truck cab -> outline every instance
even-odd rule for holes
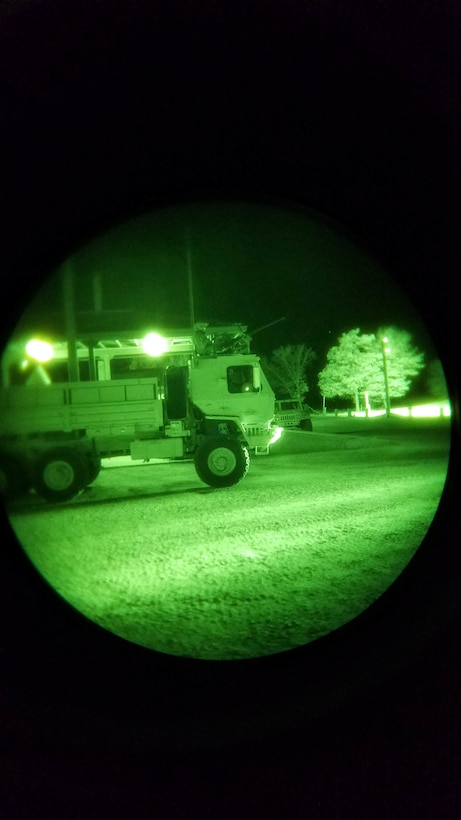
[[[264,447],[268,444],[268,434],[274,414],[274,394],[260,366],[258,357],[251,354],[236,354],[228,356],[219,356],[211,358],[197,358],[192,362],[190,374],[190,397],[193,404],[206,416],[218,419],[218,417],[239,419],[244,434],[251,448]]]

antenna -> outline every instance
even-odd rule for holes
[[[260,332],[280,322],[285,321],[286,317],[282,317],[278,319],[271,322],[270,323],[260,327],[253,331],[251,331],[252,338],[255,334]]]

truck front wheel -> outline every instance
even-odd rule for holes
[[[74,497],[84,487],[88,484],[89,468],[83,456],[72,448],[55,448],[44,453],[37,461],[34,471],[34,487],[37,493],[47,501],[52,502],[67,501]]]
[[[217,487],[224,487],[231,486],[237,483],[245,476],[248,471],[250,461],[248,448],[239,442],[232,439],[215,439],[204,442],[198,449],[195,458],[195,468],[200,479],[210,486]]]

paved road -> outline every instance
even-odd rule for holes
[[[379,446],[355,447],[283,454],[253,459],[249,474],[238,486],[216,491],[199,482],[192,463],[105,468],[93,487],[66,505],[52,507],[40,502],[10,510],[11,523],[32,562],[59,593],[88,617],[119,635],[159,651],[210,658],[241,657],[269,654],[308,642],[358,615],[389,586],[414,554],[429,527],[440,500],[447,469],[447,440],[436,436],[431,440],[379,442]],[[308,433],[289,436],[293,443],[299,435],[306,446]]]

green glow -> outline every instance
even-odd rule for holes
[[[26,346],[26,351],[29,357],[34,359],[39,362],[43,363],[49,361],[53,356],[53,350],[52,345],[45,341],[37,339],[31,339]]]
[[[21,546],[39,572],[61,597],[92,621],[124,639],[163,653],[215,660],[259,657],[304,645],[347,623],[369,607],[392,583],[413,556],[432,521],[445,482],[449,441],[448,425],[443,418],[452,415],[448,402],[390,409],[391,422],[369,420],[386,412],[372,410],[366,395],[368,412],[351,414],[371,418],[343,419],[318,414],[312,435],[275,426],[268,429],[269,410],[260,437],[276,447],[253,461],[248,482],[222,490],[206,487],[197,479],[191,457],[176,465],[158,457],[145,464],[133,464],[128,455],[105,459],[99,479],[59,509],[45,506],[29,488],[9,509],[10,520]],[[187,314],[187,266],[183,227],[190,226],[196,306],[219,321],[246,320],[247,299],[262,322],[279,315],[280,280],[296,305],[307,297],[299,269],[311,270],[317,281],[298,319],[285,323],[286,342],[313,343],[324,334],[332,293],[341,293],[352,326],[379,293],[375,312],[390,317],[395,305],[404,306],[403,298],[377,264],[334,229],[300,213],[268,208],[217,203],[201,208],[172,209],[135,220],[89,244],[75,259],[81,296],[102,306],[93,279],[95,268],[104,281],[109,303],[115,312],[142,311],[139,327],[132,327],[136,351],[155,358],[175,351],[176,337],[167,339],[154,331],[141,338],[147,327],[157,326],[168,335],[167,317]],[[268,380],[253,367],[240,365],[236,385],[226,376],[232,399],[251,411],[254,391],[273,404]],[[47,485],[60,491],[73,479],[67,462],[58,458],[46,470]],[[391,333],[372,326],[380,340],[377,356],[392,365],[400,350]],[[214,474],[224,476],[233,470],[234,456],[225,448],[217,448],[210,457]],[[50,344],[33,338],[27,347],[31,372],[31,359],[44,364],[54,355]],[[400,421],[397,416],[417,417],[423,433],[407,450],[400,430],[413,425],[411,418]],[[45,289],[31,317],[44,305],[62,304],[56,282]],[[39,331],[25,321],[13,364],[24,355],[23,340],[47,328],[40,317]],[[359,433],[369,424],[372,436],[349,436],[343,425],[350,422]],[[31,408],[36,395],[34,386],[26,392]],[[114,424],[131,426],[132,418],[115,419]],[[442,391],[428,394],[428,401],[447,395]],[[272,343],[261,334],[261,348]],[[181,225],[174,240],[172,226]],[[316,387],[314,370],[309,389]],[[329,422],[342,428],[329,431]],[[423,416],[435,419],[424,425]]]

